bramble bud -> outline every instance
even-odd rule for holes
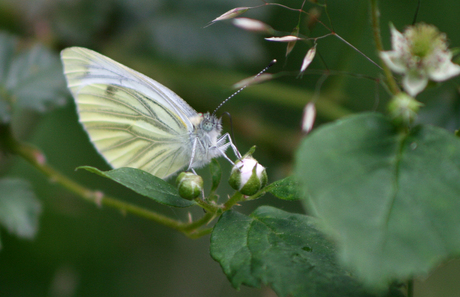
[[[244,195],[250,196],[255,194],[267,184],[268,180],[267,174],[265,168],[261,165],[253,158],[251,156],[247,156],[242,159],[235,164],[232,169],[231,175],[229,179],[230,186]]]
[[[176,185],[179,191],[179,195],[183,198],[188,200],[192,200],[199,196],[203,188],[203,182],[202,177],[191,172],[183,172],[178,175],[176,181]]]
[[[388,109],[393,119],[398,123],[410,124],[414,121],[417,115],[419,109],[423,104],[416,100],[414,98],[403,92],[400,92],[392,98],[388,105]]]

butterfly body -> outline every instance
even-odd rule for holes
[[[212,114],[199,114],[176,94],[161,84],[107,57],[85,48],[71,47],[62,51],[61,55],[68,86],[75,100],[80,121],[87,132],[92,142],[101,155],[115,168],[124,167],[132,167],[144,170],[163,179],[186,167],[193,169],[206,165],[214,157],[225,156],[225,151],[230,145],[237,152],[228,134],[221,135],[222,131],[221,120]]]

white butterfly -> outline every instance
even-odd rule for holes
[[[68,86],[75,100],[80,120],[97,150],[114,168],[125,167],[139,168],[161,178],[166,178],[186,166],[190,169],[201,167],[209,163],[212,158],[223,156],[233,164],[225,154],[227,148],[231,146],[236,156],[241,157],[228,132],[221,136],[221,119],[212,114],[204,114],[198,113],[176,94],[165,86],[109,58],[91,50],[79,47],[73,47],[62,50],[61,55]]]

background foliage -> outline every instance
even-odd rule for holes
[[[1,229],[0,276],[0,295],[8,296],[273,296],[269,289],[255,290],[243,286],[240,292],[235,292],[217,264],[209,257],[209,237],[191,241],[178,233],[144,220],[85,203],[43,177],[23,161],[2,156],[0,171],[14,183],[19,176],[31,182],[30,188],[24,184],[25,199],[39,199],[43,206],[29,210],[40,214],[38,234],[33,241],[18,238],[5,229]],[[270,71],[297,71],[308,48],[299,43],[286,62],[285,45],[265,42],[261,35],[246,32],[221,22],[203,29],[211,19],[234,7],[260,5],[261,1],[188,0],[174,1],[109,0],[105,1],[75,0],[0,0],[0,29],[17,37],[16,42],[23,48],[29,48],[38,42],[45,47],[32,47],[29,60],[34,52],[47,51],[57,53],[62,48],[75,45],[88,47],[104,54],[165,84],[185,99],[198,111],[212,110],[232,92],[230,85],[257,72],[273,58],[280,60]],[[256,158],[267,167],[271,182],[291,173],[292,157],[301,136],[299,129],[303,108],[315,90],[319,75],[305,75],[302,79],[289,76],[250,88],[231,100],[224,108],[232,114],[237,144],[242,153],[254,144],[258,146]],[[47,102],[46,95],[37,107],[2,116],[13,116],[16,135],[40,147],[46,155],[47,161],[67,175],[93,188],[172,216],[183,217],[185,212],[156,204],[140,196],[135,196],[122,187],[84,171],[73,171],[78,166],[89,165],[104,169],[109,168],[96,153],[78,123],[75,108],[68,94]],[[326,80],[321,89],[317,125],[354,112],[384,109],[387,98],[384,90],[377,90],[374,81],[348,76],[332,76]],[[327,2],[335,31],[376,61],[368,15],[368,4],[360,0]],[[460,126],[457,79],[422,94],[417,98],[426,105],[422,110],[420,121],[453,130]],[[321,40],[317,48],[330,69],[342,70],[375,76],[376,67],[337,39],[331,37]],[[417,20],[433,24],[448,35],[452,48],[460,46],[458,23],[459,1],[446,0],[441,2],[423,2]],[[416,283],[416,296],[459,296],[460,288],[457,281],[460,269],[456,260],[444,265],[427,278]],[[389,20],[400,30],[412,22],[417,2],[391,0],[380,2],[382,31],[385,48],[389,50]],[[278,7],[264,7],[249,11],[245,16],[260,19],[280,30],[291,32],[297,21],[298,14]],[[237,210],[248,214],[260,203],[273,205],[291,212],[303,213],[302,206],[296,202],[279,201],[266,196],[262,201],[256,201]],[[19,56],[12,60],[2,60],[2,72],[20,69],[25,56]],[[292,0],[281,3],[298,9],[302,1]],[[320,60],[315,58],[310,69],[325,69]],[[328,32],[318,25],[314,32],[315,37]],[[59,88],[46,82],[45,75],[40,83]],[[43,114],[39,112],[51,107],[53,111]],[[225,173],[229,165],[221,162]]]

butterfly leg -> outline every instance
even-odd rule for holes
[[[228,161],[229,159],[227,155],[226,157],[225,150],[229,147],[227,146],[231,146],[234,153],[237,158],[240,159],[242,157],[240,153],[236,147],[233,143],[229,133],[225,133],[224,135],[219,138],[217,142],[217,146],[222,153],[226,158]],[[231,162],[232,164],[234,163],[232,162]]]
[[[191,156],[188,168],[186,169],[188,170],[192,170],[192,171],[195,175],[196,173],[192,167],[192,165],[194,161],[198,140],[195,137],[194,143],[193,141]]]

